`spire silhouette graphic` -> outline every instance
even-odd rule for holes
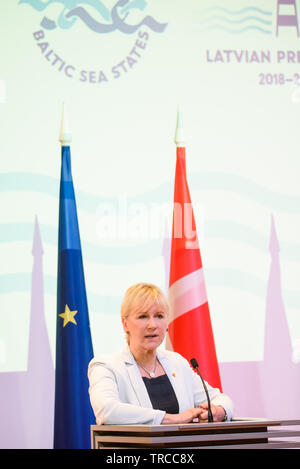
[[[292,353],[292,349],[290,335],[286,315],[282,294],[280,264],[280,248],[275,227],[274,218],[272,214],[271,219],[271,227],[269,249],[271,256],[271,261],[267,291],[265,329],[264,350],[264,362],[271,368],[275,367],[274,371],[278,370],[278,363],[284,361],[284,366],[291,361]]]
[[[0,373],[1,405],[0,431],[1,435],[0,448],[52,448],[54,412],[54,369],[45,317],[43,277],[43,249],[37,216],[35,220],[32,252],[33,258],[31,297],[29,342],[27,371],[23,372]]]
[[[277,418],[290,418],[300,415],[299,394],[299,376],[300,366],[292,362],[292,345],[284,303],[282,295],[280,260],[280,247],[276,231],[274,218],[272,214],[271,219],[271,224],[269,248],[271,259],[266,301],[265,335],[264,342],[264,360],[261,366],[261,380],[264,391],[264,408],[266,417]]]

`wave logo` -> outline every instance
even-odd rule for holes
[[[28,4],[37,11],[43,11],[52,4],[59,3],[62,5],[62,10],[56,21],[44,15],[40,25],[45,29],[52,30],[58,27],[64,29],[70,29],[79,19],[91,30],[96,33],[105,34],[118,30],[126,34],[133,34],[142,26],[146,26],[155,32],[160,33],[164,31],[167,25],[166,23],[160,23],[151,16],[146,16],[136,24],[127,23],[128,16],[135,10],[144,11],[147,6],[147,0],[118,0],[110,10],[101,0],[49,0],[45,2],[40,0],[20,0],[18,4]],[[102,21],[94,18],[100,16]],[[93,11],[93,15],[90,11]]]
[[[42,17],[38,30],[32,32],[37,45],[48,63],[66,77],[88,83],[105,83],[122,77],[135,68],[137,63],[141,60],[147,49],[151,34],[163,33],[168,24],[159,22],[150,15],[145,15],[144,11],[149,3],[145,0],[120,0],[116,1],[110,0],[110,9],[100,0],[19,0],[19,4],[25,4],[29,5],[38,12],[44,12],[47,8],[47,14]],[[75,38],[72,42],[72,53],[68,48],[68,44],[63,39],[63,34],[76,24],[81,27],[73,29]],[[110,41],[109,54],[102,55],[100,65],[96,42]],[[74,57],[74,44],[85,44],[85,49],[81,47],[76,52],[77,61],[85,62],[84,68],[79,65],[68,59],[68,55]],[[52,45],[52,39],[54,32],[56,36],[56,46]],[[124,39],[120,40],[118,34],[113,35],[114,31],[122,34]],[[88,58],[83,50],[90,50]],[[93,32],[92,37],[84,31]],[[56,48],[63,48],[63,52]],[[89,65],[85,65],[88,59]],[[135,38],[131,39],[134,34]]]
[[[241,9],[233,10],[217,5],[209,8],[203,11],[203,19],[201,23],[201,31],[208,31],[213,30],[224,31],[231,34],[241,34],[253,31],[269,35],[276,34],[278,37],[284,29],[292,30],[299,36],[297,9],[297,0],[274,0],[271,9],[262,9],[260,1],[259,6],[252,5]],[[276,6],[276,13],[274,8]]]
[[[239,34],[244,33],[250,30],[253,30],[261,32],[265,34],[272,34],[272,11],[267,11],[257,7],[252,6],[237,10],[230,10],[221,6],[215,6],[204,11],[204,18],[201,24],[201,31],[210,30],[218,30],[233,34]]]

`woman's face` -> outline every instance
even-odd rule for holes
[[[130,346],[132,350],[136,350],[153,351],[163,342],[166,332],[168,324],[168,317],[166,312],[157,303],[153,303],[150,308],[133,313],[132,311],[127,318],[122,318],[123,327],[125,331],[129,333]]]

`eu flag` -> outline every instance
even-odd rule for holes
[[[90,449],[90,425],[95,423],[92,409],[89,401],[87,372],[88,364],[93,356],[93,352],[89,320],[81,247],[74,190],[71,169],[70,145],[62,146],[59,216],[58,259],[57,297],[56,355],[55,391],[54,442],[54,449]]]

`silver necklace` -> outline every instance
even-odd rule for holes
[[[155,360],[154,369],[153,371],[149,371],[142,365],[138,362],[137,362],[140,367],[152,378],[156,377],[155,376],[156,369],[157,357]]]

